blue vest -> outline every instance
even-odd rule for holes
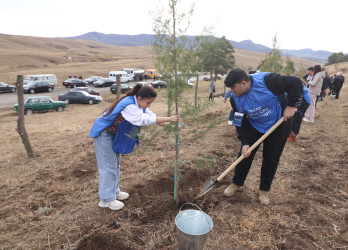
[[[303,84],[303,95],[304,99],[309,105],[311,104],[310,95],[308,88]]]
[[[113,142],[112,146],[114,151],[123,154],[128,154],[132,152],[136,143],[138,146],[139,142],[138,135],[140,131],[140,127],[132,124],[126,120],[123,120],[117,127],[116,133]],[[89,136],[93,138],[99,136],[104,129],[110,126],[125,107],[131,104],[136,104],[135,100],[135,96],[129,96],[124,98],[119,102],[111,113],[107,116],[103,116],[107,111],[97,118],[89,134]],[[144,113],[146,109],[143,109]]]
[[[235,101],[235,104],[238,112],[244,113],[248,118],[249,121],[254,128],[261,133],[265,133],[281,118],[282,114],[280,103],[280,96],[275,95],[273,92],[268,89],[264,81],[264,77],[271,73],[268,72],[264,72],[262,73],[258,73],[251,75],[252,79],[252,85],[250,91],[240,96],[237,96],[233,93],[232,95]]]

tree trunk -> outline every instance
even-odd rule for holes
[[[117,100],[119,100],[121,96],[121,82],[120,75],[116,75],[116,83],[117,81],[116,85],[117,89],[117,93],[116,97],[117,95]]]
[[[27,152],[27,156],[30,158],[34,158],[34,153],[29,139],[25,128],[24,113],[24,104],[23,83],[23,75],[17,75],[17,79],[16,83],[18,100],[18,112],[17,127],[17,131],[19,134],[21,138]]]
[[[197,75],[196,83],[195,90],[195,99],[194,104],[195,102],[195,108],[197,108],[197,103],[198,89],[199,75],[198,73]]]
[[[173,0],[170,2],[172,3],[173,23],[173,36],[174,40],[173,43],[174,63],[174,70],[175,90],[175,112],[177,116],[179,114],[178,107],[178,92],[177,71],[177,61],[176,40],[176,19],[175,12],[176,2],[177,1]],[[179,201],[179,172],[179,158],[180,132],[180,128],[177,123],[176,126],[176,143],[175,147],[176,153],[175,168],[174,199],[178,205]]]

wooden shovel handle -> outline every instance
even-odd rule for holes
[[[260,138],[249,148],[247,152],[250,152],[255,149],[258,145],[262,143],[264,139],[266,139],[279,125],[284,121],[284,117],[282,117],[279,121],[272,126],[264,135]],[[229,172],[245,158],[243,154],[235,161],[235,162],[220,175],[217,179],[219,181],[221,181]]]

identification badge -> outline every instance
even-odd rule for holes
[[[239,112],[235,112],[234,114],[233,121],[233,125],[238,126],[236,127],[241,127],[242,122],[244,114]]]

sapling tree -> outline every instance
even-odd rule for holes
[[[189,69],[188,61],[190,51],[188,47],[190,42],[186,37],[185,34],[190,24],[190,17],[193,15],[194,3],[188,8],[180,9],[179,0],[168,0],[168,6],[163,6],[163,8],[158,8],[158,13],[152,13],[154,17],[153,28],[155,35],[152,45],[153,50],[156,56],[156,67],[162,74],[167,83],[168,115],[170,115],[174,104],[175,114],[179,116],[179,100],[184,88],[187,84],[186,79]],[[176,149],[175,167],[174,200],[178,202],[177,198],[179,187],[179,183],[178,179],[180,162],[179,154],[180,140],[180,126],[176,123],[174,130],[176,136],[175,151]]]

